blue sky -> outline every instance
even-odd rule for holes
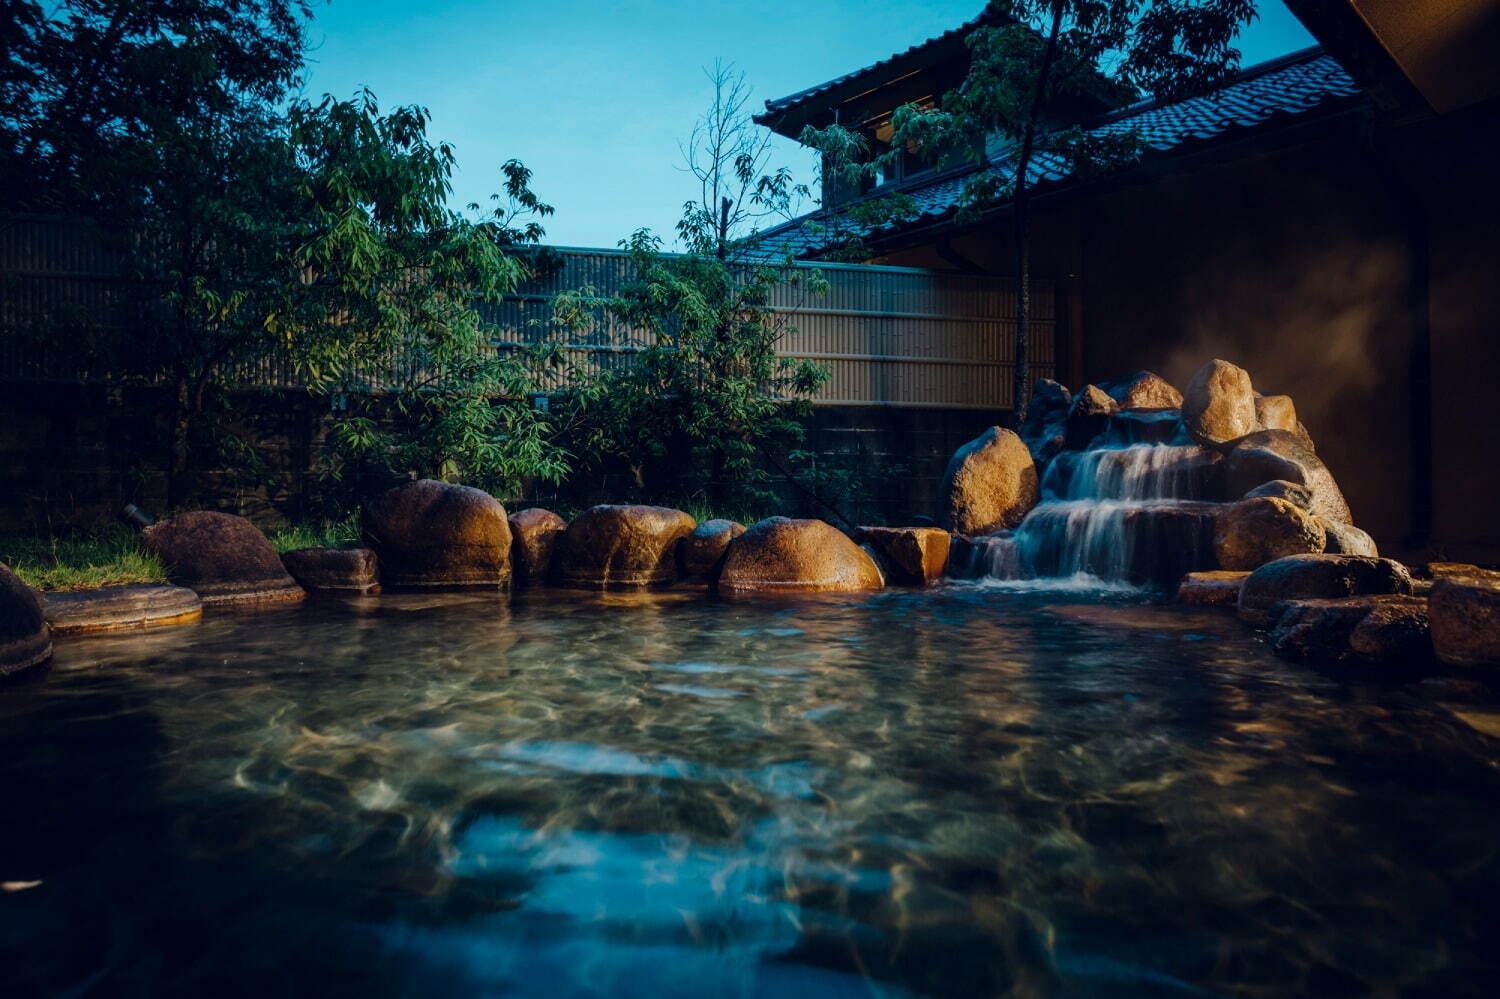
[[[455,181],[455,205],[484,200],[499,187],[499,165],[514,156],[534,170],[534,190],[558,209],[547,223],[548,242],[558,245],[612,246],[637,227],[649,226],[670,239],[682,203],[696,192],[691,178],[680,170],[679,144],[710,99],[702,68],[720,57],[745,71],[756,105],[840,75],[942,32],[976,15],[984,0],[808,0],[776,5],[718,0],[560,0],[520,3],[509,0],[335,0],[316,8],[307,92],[348,96],[367,84],[386,106],[421,103],[432,111],[431,135],[455,144],[460,172]],[[1278,0],[1268,0],[1240,43],[1246,65],[1312,44],[1312,39]],[[779,139],[773,165],[787,164],[802,180],[812,181],[812,160],[795,143]]]

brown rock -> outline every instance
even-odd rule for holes
[[[1378,546],[1367,533],[1351,524],[1330,521],[1317,517],[1318,522],[1325,532],[1326,538],[1325,552],[1332,554],[1342,554],[1375,557],[1379,556]]]
[[[641,505],[598,505],[579,515],[559,538],[553,561],[553,581],[561,586],[595,590],[634,589],[671,584],[677,579],[678,543],[696,527],[696,521],[685,512],[669,508]]]
[[[511,533],[505,509],[496,499],[480,489],[432,480],[418,480],[389,489],[364,506],[364,534],[378,555],[382,582],[389,587],[424,589],[508,588],[511,581]]]
[[[1280,430],[1256,431],[1235,441],[1227,451],[1224,468],[1226,496],[1237,496],[1273,480],[1284,480],[1306,485],[1312,492],[1311,512],[1325,520],[1343,524],[1353,523],[1349,508],[1331,473],[1317,456],[1309,440],[1297,434]]]
[[[196,591],[205,606],[296,602],[307,595],[285,569],[277,552],[263,533],[243,517],[211,511],[193,511],[146,527],[141,534],[146,548],[162,561],[172,582]]]
[[[1187,573],[1182,579],[1177,590],[1176,601],[1184,604],[1237,607],[1241,586],[1250,573],[1246,571],[1217,570]]]
[[[712,582],[719,573],[731,542],[747,531],[743,524],[725,519],[712,519],[699,524],[681,541],[679,549],[681,568],[684,578],[696,582]]]
[[[881,588],[881,573],[869,556],[844,534],[821,520],[795,520],[774,516],[756,523],[732,543],[717,583],[718,593],[732,597],[760,595],[867,591]]]
[[[1109,428],[1110,418],[1121,411],[1119,404],[1102,389],[1094,385],[1087,385],[1076,394],[1067,417],[1065,432],[1065,447],[1070,450],[1082,450]]]
[[[1438,579],[1432,589],[1429,601],[1432,640],[1439,659],[1446,664],[1463,667],[1500,667],[1500,582],[1477,576],[1449,576]]]
[[[979,437],[959,448],[948,464],[941,493],[944,498],[940,522],[945,529],[968,535],[982,535],[1016,526],[1039,499],[1038,473],[1030,452],[1014,432],[993,426]]]
[[[1410,595],[1362,595],[1349,597],[1291,600],[1276,605],[1277,622],[1267,639],[1275,652],[1289,659],[1338,662],[1356,660],[1387,665],[1421,666],[1431,661],[1431,644],[1428,632],[1426,601]]]
[[[1277,498],[1291,503],[1304,510],[1310,510],[1312,503],[1312,492],[1305,484],[1283,480],[1274,480],[1263,484],[1244,493],[1241,499],[1251,499],[1264,497]]]
[[[0,564],[0,676],[25,669],[47,660],[52,655],[52,644],[41,602],[36,593],[25,584],[5,564]]]
[[[557,514],[542,508],[529,508],[508,516],[512,539],[512,567],[514,583],[519,586],[543,585],[548,581],[557,538],[567,529],[567,522]]]
[[[1343,598],[1352,596],[1393,594],[1411,595],[1414,583],[1405,567],[1393,560],[1342,555],[1306,554],[1287,557],[1269,563],[1252,572],[1242,585],[1238,607],[1240,619],[1260,627],[1273,622],[1275,605],[1284,601]]]
[[[374,551],[368,548],[335,549],[318,546],[282,552],[282,562],[292,576],[307,590],[361,594],[374,594],[380,591],[377,557]]]
[[[198,594],[188,588],[168,585],[139,584],[103,587],[92,590],[53,592],[43,595],[43,608],[54,635],[62,635],[154,627],[188,623],[201,618],[203,603]]]
[[[1109,393],[1118,403],[1121,410],[1148,410],[1179,409],[1183,403],[1183,395],[1164,379],[1150,371],[1140,371],[1110,387]]]
[[[1255,399],[1250,377],[1244,370],[1226,361],[1215,359],[1206,364],[1196,373],[1186,389],[1182,405],[1182,419],[1190,434],[1201,443],[1212,446],[1220,445],[1244,436],[1256,429]]]
[[[1324,532],[1313,517],[1293,504],[1281,499],[1262,497],[1226,505],[1218,514],[1214,538],[1215,553],[1221,570],[1254,570],[1272,561],[1291,555],[1322,552],[1326,542]]]
[[[1254,403],[1257,423],[1260,429],[1277,430],[1298,433],[1300,426],[1293,401],[1290,396],[1284,395],[1255,396]]]
[[[894,585],[929,586],[941,580],[947,566],[951,540],[947,532],[934,528],[904,527],[860,527],[856,533],[856,540],[870,545],[878,554],[877,564],[883,562],[887,570],[885,574],[887,582]]]
[[[1354,654],[1366,661],[1388,664],[1429,664],[1433,659],[1428,600],[1417,596],[1394,595],[1368,598],[1372,604],[1370,612],[1360,621],[1350,636],[1349,645]]]
[[[1435,580],[1449,578],[1472,578],[1500,583],[1500,571],[1482,568],[1468,563],[1444,562],[1431,562],[1426,567],[1428,575]]]

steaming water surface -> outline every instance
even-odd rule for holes
[[[991,584],[767,607],[672,595],[631,598],[407,596],[329,602],[134,636],[65,642],[51,671],[0,687],[0,881],[42,883],[0,894],[0,953],[13,995],[707,996],[1103,995],[1493,994],[1500,983],[1489,935],[1500,922],[1500,746],[1417,687],[1336,680],[1274,660],[1231,619],[1122,602],[1138,597]]]

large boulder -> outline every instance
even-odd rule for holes
[[[340,593],[369,595],[380,592],[380,581],[377,556],[371,548],[333,548],[315,546],[283,552],[280,558],[291,575],[307,590]]]
[[[388,489],[366,505],[363,512],[364,534],[378,555],[382,581],[386,586],[419,589],[507,588],[511,580],[511,536],[505,508],[493,497],[480,489],[432,480],[418,480]]]
[[[879,589],[883,585],[880,571],[870,557],[846,535],[824,521],[773,517],[756,523],[732,543],[716,585],[719,593],[728,597],[835,592],[859,592]]]
[[[1067,417],[1065,429],[1065,447],[1070,450],[1083,450],[1110,427],[1111,418],[1121,410],[1119,404],[1097,385],[1087,385],[1075,395]]]
[[[1108,394],[1116,401],[1122,410],[1179,410],[1184,401],[1182,393],[1158,375],[1149,371],[1140,371],[1128,377],[1107,385]]]
[[[1344,524],[1353,523],[1349,508],[1331,473],[1317,456],[1309,439],[1300,434],[1281,430],[1264,430],[1248,434],[1233,442],[1227,450],[1224,467],[1226,496],[1238,496],[1270,481],[1283,480],[1306,485],[1312,493],[1311,512],[1324,520]]]
[[[940,522],[945,529],[972,536],[988,534],[1016,526],[1039,500],[1038,477],[1034,461],[1026,446],[1013,431],[993,426],[977,438],[958,449],[947,466],[941,493],[943,497]]]
[[[1038,380],[1033,388],[1025,419],[1020,430],[1020,436],[1038,461],[1044,461],[1053,439],[1063,436],[1068,411],[1072,403],[1072,396],[1067,388],[1054,380],[1043,378]]]
[[[1342,554],[1375,557],[1379,556],[1378,546],[1369,534],[1351,524],[1325,520],[1319,516],[1318,523],[1325,530],[1326,539],[1325,552],[1332,554]]]
[[[543,508],[529,508],[510,515],[508,519],[512,537],[512,569],[514,583],[519,586],[543,585],[548,581],[557,538],[567,529],[567,522],[559,515]]]
[[[1446,664],[1463,667],[1500,668],[1500,581],[1480,575],[1448,575],[1438,579],[1432,589],[1429,599],[1432,641],[1439,659]]]
[[[553,559],[553,581],[561,586],[596,590],[635,589],[672,584],[678,576],[678,543],[697,526],[692,516],[675,509],[644,505],[598,505],[577,516],[559,538]]]
[[[685,579],[694,582],[711,582],[716,578],[724,560],[731,542],[746,531],[745,526],[735,521],[715,518],[700,523],[680,543],[679,549],[681,570]]]
[[[1339,662],[1357,660],[1390,666],[1421,667],[1431,662],[1432,648],[1428,626],[1427,602],[1419,597],[1407,595],[1364,595],[1347,597],[1291,600],[1275,606],[1276,622],[1267,639],[1275,653],[1294,660]]]
[[[141,534],[146,548],[162,561],[172,582],[197,592],[205,606],[296,602],[307,595],[286,570],[277,552],[263,533],[245,518],[219,512],[193,511],[146,527]]]
[[[878,554],[877,563],[883,563],[887,582],[895,585],[928,586],[940,581],[946,569],[951,545],[951,535],[941,529],[918,527],[860,527],[856,534],[856,540],[871,547]]]
[[[1253,432],[1257,425],[1254,390],[1248,372],[1226,361],[1215,359],[1201,367],[1189,383],[1182,402],[1182,419],[1190,434],[1201,443],[1211,446],[1222,445]]]
[[[1269,562],[1291,555],[1323,552],[1326,542],[1324,531],[1310,514],[1286,500],[1269,497],[1259,497],[1225,505],[1218,513],[1214,537],[1214,546],[1219,568],[1227,570],[1255,570]]]
[[[1272,480],[1248,491],[1240,498],[1247,499],[1266,497],[1281,499],[1310,512],[1313,498],[1311,490],[1305,484],[1283,480]]]
[[[1294,403],[1289,395],[1256,395],[1254,402],[1257,423],[1260,429],[1271,430],[1281,430],[1299,434],[1299,423]]]
[[[1340,555],[1306,554],[1282,558],[1262,566],[1250,574],[1242,584],[1238,606],[1239,618],[1251,624],[1263,627],[1274,622],[1276,605],[1285,601],[1343,598],[1352,596],[1389,594],[1410,595],[1415,590],[1410,574],[1400,563],[1387,559]]]
[[[1210,570],[1186,573],[1180,581],[1176,595],[1176,602],[1191,605],[1236,607],[1244,580],[1249,576],[1249,572],[1243,571]]]
[[[0,676],[28,668],[47,660],[52,655],[52,644],[41,601],[36,594],[5,565],[0,563]]]
[[[77,591],[53,592],[43,595],[43,608],[53,635],[63,635],[155,627],[189,623],[202,617],[203,602],[197,593],[185,587],[149,584],[132,584]]]

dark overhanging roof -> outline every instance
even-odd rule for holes
[[[1403,122],[1445,113],[1500,96],[1500,3],[1495,0],[1450,0],[1442,4],[1396,3],[1373,0],[1286,0],[1288,7],[1320,42],[1344,64],[1391,120]]]
[[[1088,131],[1103,135],[1135,131],[1146,146],[1146,161],[1155,161],[1260,131],[1303,122],[1320,112],[1335,113],[1365,99],[1359,86],[1332,57],[1316,46],[1248,68],[1209,94],[1173,101],[1144,101],[1100,116],[1084,125]],[[918,178],[906,184],[875,192],[833,212],[830,219],[850,229],[859,229],[846,221],[850,205],[895,193],[905,194],[915,202],[918,215],[897,226],[860,231],[861,237],[874,242],[912,228],[926,227],[952,215],[968,178],[982,169],[1006,166],[1004,160],[975,164]],[[765,231],[758,237],[767,254],[813,256],[829,245],[826,229],[830,216],[818,211]],[[1078,180],[1058,157],[1038,155],[1029,172],[1029,183],[1037,190],[1056,190]]]
[[[902,78],[922,63],[938,61],[963,51],[967,34],[980,25],[1000,22],[1003,18],[987,3],[983,10],[971,20],[886,58],[823,83],[783,97],[764,101],[766,110],[752,118],[757,123],[781,132],[780,124],[795,112],[812,110],[807,106],[817,100],[820,106],[824,103],[821,99],[841,90],[856,94],[878,88]]]

